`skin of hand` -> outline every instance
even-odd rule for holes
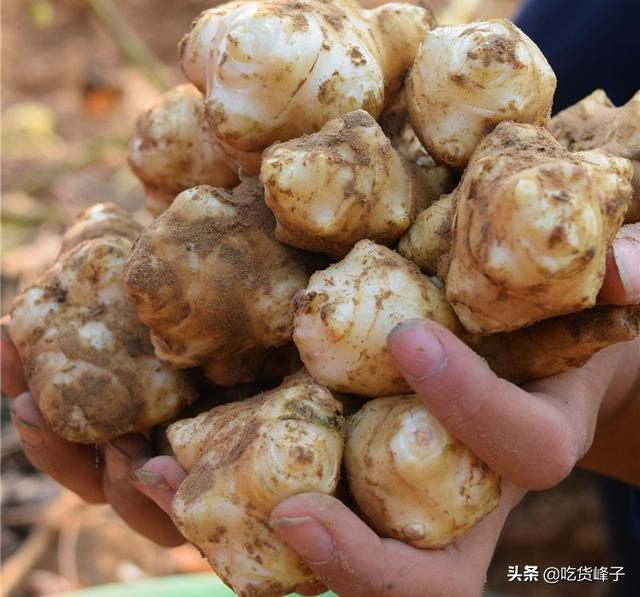
[[[344,597],[419,595],[474,595],[482,592],[486,571],[506,517],[529,489],[543,489],[559,483],[585,454],[584,466],[630,481],[640,482],[640,472],[634,458],[620,459],[636,439],[635,430],[622,420],[640,403],[640,339],[604,349],[579,369],[571,369],[520,388],[495,376],[481,358],[448,331],[431,321],[409,321],[397,327],[389,336],[389,347],[412,387],[442,424],[503,477],[501,504],[469,532],[442,550],[417,550],[395,540],[381,539],[336,498],[307,493],[288,498],[274,509],[271,520],[275,528],[319,576],[324,584]],[[14,416],[27,455],[36,466],[87,499],[102,502],[107,496],[104,471],[95,467],[95,452],[72,452],[87,447],[66,443],[47,431],[41,419],[36,422],[33,402],[23,394],[14,403]],[[614,243],[600,300],[605,303],[631,304],[640,302],[640,272],[637,266],[640,249],[640,225],[623,226]],[[142,463],[128,478],[132,488],[121,491],[140,491],[169,514],[174,493],[186,475],[174,459],[162,455]],[[20,391],[19,363],[6,342],[3,325],[3,390]],[[611,463],[600,447],[601,428],[626,430],[618,451],[611,453]],[[158,535],[145,508],[146,530],[139,531],[153,538]],[[38,438],[49,447],[45,451],[30,446]],[[310,586],[305,594],[317,594],[323,587]],[[152,521],[166,531],[169,520]],[[26,427],[21,422],[25,416],[34,427]],[[74,463],[67,469],[62,463]]]
[[[54,433],[46,424],[36,404],[28,392],[18,355],[8,336],[8,317],[1,320],[1,332],[0,341],[2,392],[11,399],[11,413],[14,424],[19,433],[23,451],[34,467],[52,478],[90,503],[109,503],[119,515],[132,529],[164,547],[182,544],[184,540],[167,515],[147,497],[137,489],[132,480],[144,461],[151,457],[151,446],[144,436],[137,434],[125,435],[103,445],[88,445],[69,442]]]

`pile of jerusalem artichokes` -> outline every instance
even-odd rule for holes
[[[130,165],[144,187],[154,222],[144,230],[125,212],[107,203],[89,208],[65,235],[63,249],[51,268],[15,300],[9,333],[20,354],[31,393],[52,429],[73,442],[96,443],[172,421],[167,433],[175,457],[188,473],[173,502],[173,516],[178,529],[204,552],[217,573],[240,595],[281,596],[314,579],[313,574],[271,530],[268,516],[281,499],[300,492],[335,493],[343,472],[357,511],[379,533],[424,549],[445,547],[497,506],[501,479],[434,420],[408,386],[387,350],[386,337],[396,325],[410,318],[429,318],[450,329],[481,355],[498,375],[519,384],[580,365],[599,349],[639,334],[639,308],[596,305],[609,245],[622,223],[640,220],[640,92],[626,105],[617,109],[600,90],[550,120],[556,76],[535,44],[507,20],[480,21],[458,26],[439,26],[428,8],[396,2],[367,11],[351,0],[232,1],[201,13],[178,46],[187,83],[171,90],[138,119],[130,145]],[[201,395],[194,377],[205,372],[209,390],[254,381],[267,389],[253,397],[224,404],[193,418],[180,419],[180,411]]]

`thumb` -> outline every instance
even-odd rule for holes
[[[598,298],[605,303],[619,305],[635,304],[640,302],[640,222],[623,226],[618,232],[610,250],[607,255],[605,278]]]

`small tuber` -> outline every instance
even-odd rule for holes
[[[134,133],[129,142],[129,166],[144,185],[148,210],[157,215],[166,209],[181,191],[205,183],[217,187],[232,187],[238,183],[237,167],[210,131],[204,117],[204,101],[201,93],[193,85],[185,84],[173,88],[161,96],[157,102],[137,119]]]
[[[195,418],[178,421],[168,428],[168,437],[177,460],[189,473],[179,488],[173,502],[173,519],[186,538],[200,548],[218,575],[241,597],[277,597],[294,591],[303,584],[316,580],[314,573],[304,565],[295,552],[273,533],[269,523],[270,512],[286,497],[303,492],[334,493],[339,479],[343,448],[343,428],[342,407],[329,392],[307,377],[296,375],[284,382],[280,387],[245,400],[220,406]]]
[[[445,547],[468,530],[497,506],[500,495],[500,478],[458,441],[429,414],[418,397],[413,394],[375,399],[367,403],[348,422],[344,461],[350,490],[359,508],[367,521],[381,536],[395,538],[420,549]]]
[[[554,136],[564,147],[571,151],[580,151],[598,149],[606,152],[614,156],[626,158],[631,161],[634,171],[633,182],[634,194],[624,220],[629,223],[640,221],[640,90],[623,106],[616,108],[603,90],[596,90],[578,103],[562,111],[552,118],[548,128]]]
[[[464,25],[440,26],[427,33],[407,80],[406,99],[410,120],[420,140],[435,160],[457,168],[463,168],[482,137],[501,121],[513,121],[545,126],[549,119],[556,80],[554,73],[543,55],[534,43],[512,23],[504,19],[478,21]]]
[[[264,152],[260,177],[265,187],[265,201],[274,213],[277,222],[276,237],[282,242],[305,249],[327,253],[337,259],[346,255],[358,240],[369,239],[382,244],[393,244],[409,226],[418,211],[426,207],[416,167],[411,166],[393,147],[376,122],[367,112],[360,110],[330,121],[317,133],[272,146]]]
[[[451,227],[456,207],[456,196],[454,192],[442,196],[419,214],[410,228],[402,237],[398,245],[398,252],[406,258],[414,262],[426,273],[440,275],[444,269],[445,274],[448,266],[447,259],[451,246]]]

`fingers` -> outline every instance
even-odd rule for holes
[[[579,388],[589,393],[574,401],[570,392],[579,387],[573,379],[564,394],[557,387],[554,395],[532,395],[495,375],[481,358],[448,330],[433,322],[413,320],[396,327],[389,336],[389,349],[412,387],[421,398],[430,412],[455,436],[496,472],[516,484],[531,489],[542,489],[555,485],[569,473],[588,446],[581,446],[587,438],[582,429],[592,429],[599,403],[590,388],[583,384]]]
[[[640,300],[640,222],[623,226],[618,232],[610,250],[607,255],[607,266],[605,278],[598,297],[602,302],[619,305],[637,304]]]
[[[150,443],[141,435],[130,434],[118,438],[105,445],[105,474],[103,478],[103,488],[106,499],[117,513],[132,529],[160,545],[169,547],[182,544],[185,540],[175,527],[169,516],[131,482],[135,472],[151,455]]]
[[[28,391],[27,385],[23,375],[22,365],[15,347],[11,341],[9,334],[9,316],[5,316],[0,321],[0,356],[2,393],[13,399],[22,393]]]
[[[12,418],[20,436],[24,453],[35,468],[48,475],[87,501],[93,503],[105,502],[105,498],[102,487],[102,475],[103,469],[97,446],[72,443],[61,438],[47,426],[30,394],[24,393],[11,402]]]
[[[384,595],[390,597],[413,595],[457,595],[464,596],[480,594],[488,564],[507,513],[522,493],[519,489],[517,495],[511,492],[496,511],[488,516],[457,546],[441,550],[418,550],[395,540],[381,539],[347,507],[335,498],[319,494],[303,494],[291,497],[277,506],[272,513],[271,522],[275,530],[319,576],[324,583],[342,597],[364,597]]]
[[[157,504],[164,512],[171,516],[171,503],[178,488],[186,476],[186,472],[180,466],[175,459],[169,456],[158,456],[146,462],[141,467],[136,469],[134,473],[135,477],[133,482],[138,489]]]

